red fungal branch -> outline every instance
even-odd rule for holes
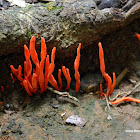
[[[31,97],[33,92],[34,93],[36,94],[36,93],[39,87],[40,87],[40,92],[43,93],[47,88],[48,82],[55,88],[58,90],[59,90],[57,83],[55,79],[52,74],[54,70],[55,66],[54,64],[56,48],[54,47],[52,51],[51,58],[51,63],[49,63],[49,55],[47,55],[47,50],[45,42],[45,40],[42,36],[41,41],[41,60],[39,64],[39,62],[37,53],[35,49],[35,37],[33,36],[30,41],[30,46],[28,50],[28,48],[25,44],[24,47],[24,53],[26,61],[24,61],[24,78],[22,78],[22,67],[19,65],[18,69],[15,69],[12,64],[10,67],[12,72],[18,79],[24,87],[27,92]],[[35,71],[34,69],[32,75],[32,66],[30,58],[30,56],[32,60],[36,67]],[[11,77],[14,81],[13,75],[11,73]],[[45,68],[45,75],[44,72],[44,66]]]
[[[40,93],[42,93],[47,90],[48,81],[56,90],[60,91],[62,88],[61,69],[58,70],[58,77],[59,87],[53,75],[53,73],[55,66],[55,62],[54,64],[55,59],[56,47],[53,48],[51,55],[51,64],[49,61],[49,55],[47,55],[47,48],[45,42],[45,40],[42,36],[41,41],[41,59],[39,63],[38,55],[35,49],[35,37],[33,36],[30,41],[30,46],[28,50],[28,48],[25,44],[24,47],[24,53],[26,61],[24,61],[24,79],[22,73],[22,68],[20,64],[18,67],[18,69],[15,69],[13,65],[10,65],[10,66],[12,73],[10,74],[13,81],[15,81],[13,74],[15,75],[24,87],[27,93],[31,96],[32,96],[32,93],[36,94],[40,86]],[[81,44],[79,44],[79,46],[77,50],[77,56],[75,62],[75,74],[77,82],[76,85],[76,91],[77,93],[80,87],[80,76],[78,71],[80,59],[80,52]],[[67,81],[67,85],[66,90],[69,90],[70,86],[71,80],[69,69],[64,66],[62,67],[62,71]],[[36,67],[34,70],[32,67],[31,58]]]
[[[124,101],[127,101],[140,103],[140,99],[136,99],[131,97],[125,97],[118,99],[114,101],[110,101],[111,104],[117,104]],[[140,34],[137,33],[136,36],[139,40],[140,42]]]
[[[76,80],[76,84],[75,91],[78,92],[80,88],[80,80],[79,67],[80,59],[80,55],[81,43],[79,43],[79,45],[77,49],[77,56],[74,63],[75,74],[74,75]]]
[[[140,42],[140,34],[137,33],[136,35]]]
[[[111,78],[105,71],[105,65],[104,58],[104,54],[101,42],[99,42],[98,45],[99,49],[99,53],[100,67],[101,72],[106,82],[107,88],[106,97],[107,95],[107,97],[111,95],[114,89],[116,81],[116,77],[114,72],[113,75],[113,82],[112,84],[112,79]],[[101,96],[103,96],[102,84],[100,84]]]
[[[62,71],[67,81],[67,85],[66,90],[69,90],[70,86],[71,80],[69,69],[64,66],[62,66]]]
[[[99,48],[99,52],[100,66],[101,72],[107,83],[107,91],[105,96],[110,96],[112,93],[115,86],[116,77],[114,72],[113,74],[113,84],[111,80],[111,79],[108,74],[105,73],[105,69],[104,56],[102,47],[101,43],[98,44]],[[111,104],[117,104],[122,102],[125,101],[140,103],[140,99],[136,99],[131,97],[122,97],[124,98],[120,98],[114,101],[110,101]],[[103,95],[102,84],[100,84],[101,96]],[[140,34],[137,33],[136,35],[140,42]]]
[[[117,104],[124,101],[127,101],[140,103],[140,99],[136,99],[131,97],[125,97],[118,99],[114,101],[110,101],[111,104]],[[136,36],[139,40],[140,42],[140,34],[137,33]]]
[[[112,104],[117,104],[124,101],[127,101],[140,103],[140,99],[136,99],[131,97],[125,97],[118,99],[114,101],[109,102]]]

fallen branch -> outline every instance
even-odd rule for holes
[[[140,82],[138,82],[130,91],[126,93],[123,97],[126,97],[130,95],[130,94],[134,94],[135,93],[134,90],[138,88],[140,86]]]
[[[48,87],[46,88],[54,93],[64,97],[67,97],[77,102],[79,102],[79,100],[75,97],[71,96],[68,92],[62,92],[52,89],[54,88]]]
[[[116,81],[115,87],[117,87],[125,76],[129,71],[126,67],[117,78]]]

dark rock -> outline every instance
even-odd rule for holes
[[[3,0],[0,0],[0,6],[3,6]]]
[[[101,82],[102,84],[104,80],[102,75],[100,74],[95,73],[97,74],[95,74],[90,72],[89,74],[89,72],[83,76],[81,80],[81,89],[85,92],[83,93],[95,92],[100,89],[100,87],[99,89]]]
[[[30,3],[36,3],[40,1],[38,0],[25,0],[25,2]]]
[[[119,8],[120,4],[121,6],[121,1],[119,0],[102,0],[100,4],[99,3],[98,7],[100,10],[106,8],[114,7],[115,8]]]
[[[137,3],[137,1],[135,0],[128,0],[126,4],[121,8],[124,10],[129,10],[133,5]]]

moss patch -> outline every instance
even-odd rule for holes
[[[53,2],[49,2],[48,4],[47,2],[47,7],[46,7],[48,11],[50,11],[63,8],[64,7],[57,7],[53,5]]]

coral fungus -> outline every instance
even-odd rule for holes
[[[112,84],[112,79],[111,78],[105,71],[105,65],[104,58],[104,54],[101,42],[99,42],[98,45],[99,49],[99,53],[100,67],[101,72],[105,80],[107,85],[107,89],[106,96],[110,96],[112,93],[114,89],[116,81],[116,77],[114,72],[113,75],[113,82]],[[102,83],[100,86],[101,94],[101,96],[103,96]]]
[[[80,80],[79,67],[80,59],[80,55],[81,43],[79,43],[79,45],[77,49],[77,56],[74,63],[75,75],[74,75],[76,80],[76,84],[75,91],[78,92],[80,87]]]
[[[140,99],[136,99],[131,97],[122,97],[124,98],[120,98],[114,101],[110,101],[111,104],[117,104],[122,102],[125,101],[133,102],[140,103]],[[137,33],[136,36],[139,40],[140,42],[140,34]],[[112,91],[113,86],[111,89]],[[114,86],[114,85],[115,84],[111,85]],[[114,76],[113,78],[115,78]]]
[[[24,47],[24,53],[26,61],[24,61],[24,77],[23,79],[22,72],[22,68],[20,64],[18,67],[18,69],[15,69],[13,65],[10,65],[10,66],[12,73],[10,74],[13,81],[15,81],[13,74],[15,75],[24,87],[29,96],[32,96],[32,93],[36,94],[40,86],[40,93],[42,93],[47,90],[47,86],[49,82],[56,90],[60,91],[62,88],[61,69],[58,70],[58,77],[59,87],[54,77],[52,73],[53,73],[55,66],[55,62],[54,64],[55,58],[56,48],[55,46],[52,50],[51,57],[51,62],[49,62],[49,55],[47,55],[47,48],[45,42],[45,40],[42,36],[41,41],[41,59],[39,63],[38,55],[35,49],[35,37],[33,36],[30,41],[30,46],[28,50],[28,48],[25,44]],[[75,62],[75,73],[77,82],[76,85],[76,91],[77,93],[80,87],[80,75],[78,71],[80,58],[80,52],[81,44],[79,44],[79,46],[77,50],[77,56]],[[66,90],[69,90],[70,86],[71,80],[69,69],[64,66],[62,67],[62,71],[67,81],[67,85]],[[30,58],[31,58],[36,68],[32,68],[32,64]]]
[[[136,35],[140,42],[140,34],[137,33]]]
[[[111,104],[117,104],[124,101],[127,101],[140,103],[140,99],[136,99],[131,97],[125,97],[118,99],[114,101],[110,101]]]

